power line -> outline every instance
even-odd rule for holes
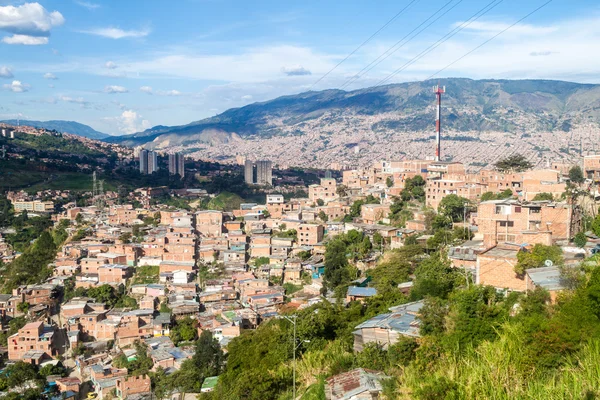
[[[523,17],[506,28],[502,30],[493,36],[452,62],[432,75],[425,80],[431,79],[447,69],[476,51],[496,38],[515,26],[521,22],[542,9],[554,0],[548,0],[537,8],[532,11]]]
[[[351,77],[339,88],[342,89],[350,84],[372,69],[412,40],[430,26],[462,2],[464,0],[460,0],[424,28],[411,37],[409,38],[412,34],[424,25],[456,0],[450,0],[441,7],[406,35],[398,41],[352,77]]]
[[[396,75],[425,56],[450,39],[472,23],[492,10],[501,3],[504,1],[502,0],[493,0],[484,7],[474,14],[466,21],[456,27],[426,49],[400,67],[376,84],[375,87],[383,84]]]
[[[396,14],[374,33],[367,39],[357,47],[343,59],[311,85],[310,90],[321,81],[325,78],[342,64],[346,61],[360,49],[374,38],[378,34],[388,26],[394,21],[406,10],[413,4],[419,0],[412,0],[402,9]]]

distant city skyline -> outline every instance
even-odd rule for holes
[[[158,125],[180,125],[214,115],[231,108],[299,92],[343,87],[347,90],[375,85],[481,9],[486,4],[475,0],[378,2],[376,7],[371,3],[352,0],[340,4],[309,1],[300,3],[191,0],[173,2],[107,1],[51,1],[29,2],[0,0],[0,119],[75,120],[107,134],[128,134]],[[594,1],[562,2],[555,0],[532,16],[441,73],[439,77],[459,76],[473,78],[539,78],[599,83],[600,59],[593,50],[600,32],[600,6]],[[508,1],[490,4],[490,11],[421,59],[391,79],[389,83],[424,79],[498,33],[541,5],[544,1]],[[439,20],[372,69],[348,85],[343,85],[400,40],[439,10]],[[371,40],[318,83],[319,79],[404,8],[403,12]]]

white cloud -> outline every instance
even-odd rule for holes
[[[526,24],[518,24],[511,27],[508,32],[512,34],[525,35],[544,35],[556,32],[558,28],[555,26],[537,26]],[[487,21],[474,21],[464,28],[467,31],[474,31],[484,33],[496,33],[505,30],[512,24],[508,23]],[[461,21],[454,24],[453,27],[457,27],[465,23],[465,21]]]
[[[75,3],[90,10],[94,10],[100,7],[100,5],[95,3],[85,1],[81,0],[74,0]]]
[[[311,75],[311,71],[307,69],[300,65],[296,65],[294,66],[286,66],[282,67],[282,71],[285,75],[292,76],[296,76]]]
[[[39,37],[24,35],[20,35],[14,34],[16,35],[9,36],[2,38],[2,42],[6,44],[11,44],[32,45],[46,45],[50,40],[46,37]]]
[[[5,66],[0,66],[0,78],[5,78],[9,79],[14,77],[14,76],[11,69],[9,67]]]
[[[55,88],[55,85],[53,84],[48,84],[48,87],[51,88]]]
[[[151,95],[155,94],[159,96],[181,96],[184,94],[183,93],[177,90],[173,90],[161,91],[163,90],[154,91],[152,87],[148,86],[141,86],[139,90],[144,93]]]
[[[147,129],[152,126],[149,121],[143,118],[143,116],[132,110],[125,110],[119,117],[107,118],[105,119],[116,123],[119,131],[126,134],[130,134],[142,131]]]
[[[20,93],[28,91],[30,87],[31,86],[27,84],[23,84],[21,81],[15,80],[13,80],[11,84],[5,84],[3,85],[4,89],[11,91],[15,93]]]
[[[330,69],[339,57],[331,55],[319,53],[310,48],[287,45],[279,45],[244,49],[240,52],[231,54],[192,54],[184,51],[167,55],[160,55],[143,58],[139,56],[123,63],[122,69],[132,74],[149,75],[209,80],[239,81],[252,82],[269,80],[281,75],[282,71],[281,66],[286,64],[293,65],[303,64],[306,71],[312,71],[316,73],[324,72]],[[311,79],[306,76],[307,82]],[[243,70],[244,74],[239,73]]]
[[[128,91],[125,87],[114,85],[108,85],[110,86],[106,86],[104,91],[107,93],[112,94],[123,93],[127,93]]]
[[[58,79],[54,74],[50,73],[45,73],[43,77],[45,78],[43,79],[56,80]]]
[[[249,102],[253,100],[253,96],[251,95],[243,95],[242,97],[241,95],[241,100],[245,102]]]
[[[57,99],[61,101],[69,103],[78,104],[82,106],[82,108],[86,108],[89,107],[90,103],[82,98],[83,97],[73,98],[69,96],[64,96],[60,95]]]
[[[118,65],[112,61],[107,61],[104,65],[105,68],[110,69],[114,69],[118,68]]]
[[[34,45],[47,44],[51,29],[54,27],[62,25],[65,21],[61,13],[57,11],[48,12],[43,6],[38,3],[26,3],[19,6],[0,6],[0,30],[12,34],[12,36],[4,37],[1,41],[7,44],[15,44]]]
[[[150,34],[150,29],[134,30],[125,30],[118,28],[109,27],[107,28],[99,28],[88,30],[83,30],[79,32],[98,36],[114,39],[131,38],[139,38],[144,37]]]
[[[166,91],[158,91],[155,93],[161,96],[179,96],[183,95],[183,93],[177,90],[170,90]]]
[[[549,51],[534,51],[530,53],[530,56],[534,57],[543,56],[549,56],[553,54],[557,54],[557,52]]]

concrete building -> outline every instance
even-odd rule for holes
[[[259,161],[253,162],[247,159],[244,164],[244,172],[245,182],[248,184],[267,185],[272,186],[272,161]]]
[[[266,197],[266,203],[267,205],[276,204],[283,204],[284,202],[284,196],[281,194],[267,194]]]
[[[254,184],[255,180],[254,175],[254,163],[250,160],[245,160],[244,163],[244,171],[245,183],[250,185]]]
[[[272,186],[272,161],[256,161],[256,184],[261,185],[267,185]]]
[[[176,153],[172,154],[169,154],[169,173],[172,175],[179,175],[182,179],[185,175],[185,170],[184,155],[181,153]]]
[[[13,201],[13,207],[16,213],[19,213],[23,211],[34,212],[54,212],[54,203],[51,201]]]
[[[140,151],[139,156],[139,166],[141,174],[151,174],[159,170],[158,165],[157,153],[153,151],[145,150],[145,149]]]

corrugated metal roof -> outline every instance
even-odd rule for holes
[[[561,274],[557,267],[543,267],[541,268],[529,269],[525,271],[535,285],[543,288],[549,290],[561,290],[565,288]]]
[[[366,297],[371,297],[377,295],[377,291],[375,288],[350,286],[348,289],[347,295],[349,296]]]

